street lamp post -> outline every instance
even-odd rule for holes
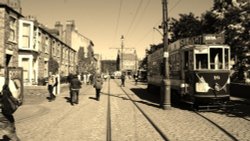
[[[120,67],[121,71],[123,71],[123,56],[124,42],[124,36],[122,34],[121,39],[121,69]]]
[[[168,23],[167,21],[168,17],[167,0],[162,0],[163,12],[163,20],[162,24],[163,30],[163,34],[164,50],[163,59],[164,67],[164,71],[162,83],[161,98],[161,105],[164,110],[169,109],[171,109],[171,90],[170,86],[169,71],[169,60],[168,43]]]

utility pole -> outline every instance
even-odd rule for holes
[[[121,62],[120,60],[121,64],[121,71],[123,71],[123,56],[124,42],[124,36],[122,34],[121,39]]]
[[[171,90],[170,86],[169,71],[169,60],[168,43],[168,9],[168,5],[167,0],[162,0],[163,11],[163,20],[162,22],[163,32],[164,52],[163,56],[164,70],[162,85],[161,96],[161,105],[164,110],[171,109]]]

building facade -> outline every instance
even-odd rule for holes
[[[120,71],[126,72],[125,73],[128,75],[132,75],[137,71],[138,67],[138,59],[137,54],[135,49],[134,52],[126,52],[120,53],[122,52],[118,51],[118,55],[117,59],[120,59],[116,61],[119,62],[119,63],[120,67],[119,65]]]
[[[83,60],[86,60],[85,64],[93,62],[94,60],[94,48],[93,50],[94,45],[92,41],[88,38],[80,33],[78,31],[76,28],[75,21],[73,20],[69,20],[66,22],[66,26],[64,31],[63,26],[60,22],[56,22],[55,27],[59,32],[59,34],[63,34],[58,38],[62,38],[65,42],[68,45],[74,49],[77,53],[76,59],[77,65],[76,63],[77,72],[80,73],[80,74],[85,72],[84,68],[80,68],[83,67],[79,65],[82,60],[82,56],[84,56],[85,59]],[[84,53],[85,54],[78,54],[80,53]],[[81,51],[79,51],[83,49],[83,52]],[[90,65],[92,64],[88,64]]]
[[[21,8],[20,1],[18,0],[0,0],[0,27],[1,25],[0,32],[0,66],[4,68],[9,67],[14,67],[18,66],[18,27],[19,29],[18,20],[22,17],[21,12]]]
[[[19,20],[19,48],[18,63],[20,67],[23,67],[23,77],[25,85],[35,85],[40,82],[38,81],[48,77],[49,73],[50,72],[54,73],[58,73],[62,76],[66,76],[70,73],[75,73],[76,69],[75,70],[76,51],[66,44],[43,26],[43,25],[39,24],[36,20],[28,18],[23,18]],[[52,68],[57,67],[59,68]]]
[[[49,72],[56,73],[63,77],[67,76],[71,73],[77,73],[79,57],[78,59],[78,52],[79,48],[84,47],[89,53],[84,56],[90,54],[94,59],[93,42],[76,31],[74,21],[68,21],[66,25],[66,29],[64,31],[62,26],[58,21],[56,24],[54,29],[50,29],[37,21],[36,18],[30,16],[25,18],[21,13],[21,4],[20,0],[0,0],[0,68],[15,67],[23,67],[23,81],[25,85],[36,85],[48,77]]]

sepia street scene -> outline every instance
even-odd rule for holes
[[[0,0],[0,135],[0,141],[250,141],[250,0],[244,0],[98,0]]]

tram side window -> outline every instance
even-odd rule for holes
[[[184,69],[187,70],[189,66],[189,56],[188,51],[185,51],[184,56]]]
[[[198,54],[194,55],[196,56],[196,69],[208,69],[208,55],[206,54]]]
[[[223,65],[222,64],[222,48],[211,48],[210,51],[210,65],[211,69],[222,69]]]
[[[229,53],[229,49],[225,49],[225,69],[229,69],[229,64],[230,66],[229,62],[230,58]]]

